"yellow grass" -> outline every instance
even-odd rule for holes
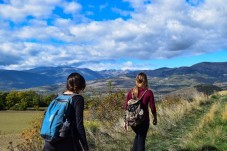
[[[159,133],[165,135],[166,132],[173,127],[177,125],[175,124],[182,119],[185,115],[186,114],[192,111],[192,110],[199,109],[202,102],[204,103],[204,102],[208,101],[206,96],[201,93],[199,93],[196,91],[192,93],[193,97],[193,101],[191,102],[183,98],[179,99],[181,100],[176,100],[176,97],[168,97],[160,103],[156,105],[158,120],[158,125],[160,126],[153,126],[151,123],[151,128],[153,129],[152,133]],[[150,115],[152,120],[153,116],[151,115]]]
[[[213,104],[210,110],[201,120],[201,124],[205,124],[200,126],[203,127],[204,127],[204,125],[208,124],[208,123],[213,121],[215,116],[215,114],[217,111],[220,105],[220,102]]]
[[[8,146],[9,148],[10,143],[9,145],[9,142],[13,142],[13,145],[14,147],[19,144],[23,142],[23,139],[21,139],[21,134],[7,134],[5,135],[0,135],[0,151],[9,151]]]
[[[222,96],[227,95],[227,90],[223,90],[225,91],[219,91],[218,94]]]
[[[222,115],[222,119],[225,121],[227,121],[227,104],[225,104],[223,112],[221,113]]]

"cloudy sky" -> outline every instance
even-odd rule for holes
[[[154,69],[162,67],[170,67],[189,66],[199,62],[205,61],[214,62],[227,61],[227,0],[0,0],[0,69],[13,69],[20,70],[43,66],[72,66],[96,70],[111,69]]]

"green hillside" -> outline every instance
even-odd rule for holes
[[[226,142],[227,138],[227,97],[226,93],[221,95],[217,94],[211,96],[208,100],[200,102],[197,107],[195,104],[192,110],[188,112],[178,121],[174,125],[174,122],[169,122],[173,124],[165,131],[161,134],[156,135],[154,131],[151,130],[147,138],[147,149],[150,150],[160,151],[164,150],[168,150],[175,151],[173,150],[196,151],[208,151],[212,150],[212,151],[216,150],[223,151],[227,150],[227,146]]]

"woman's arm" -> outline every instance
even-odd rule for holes
[[[150,104],[151,111],[153,116],[153,125],[156,125],[157,123],[157,117],[155,104],[153,92],[151,90]]]
[[[76,122],[77,130],[78,135],[79,133],[79,138],[83,146],[84,150],[88,150],[89,149],[88,146],[87,142],[86,135],[84,127],[83,120],[84,104],[84,100],[82,96],[75,96],[77,97],[76,99],[78,100],[74,101],[77,103],[74,103],[75,113]]]

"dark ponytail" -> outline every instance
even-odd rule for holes
[[[79,93],[80,91],[84,90],[86,86],[86,82],[83,76],[78,73],[72,73],[68,76],[67,80],[66,89],[75,93]]]

